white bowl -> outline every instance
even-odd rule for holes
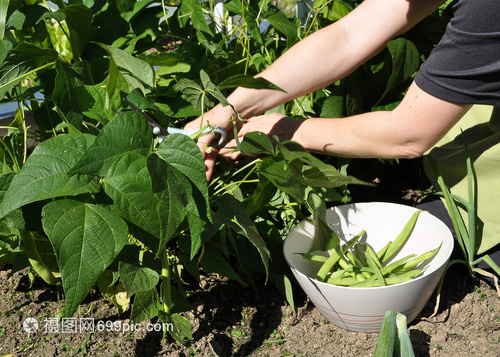
[[[417,317],[429,299],[443,274],[452,252],[454,243],[452,233],[442,221],[427,212],[421,212],[409,239],[393,260],[412,254],[421,254],[438,247],[442,243],[441,248],[428,265],[424,273],[407,282],[388,286],[364,288],[338,286],[314,280],[321,264],[305,259],[297,253],[307,252],[310,247],[315,227],[309,221],[304,221],[292,230],[284,242],[284,256],[299,284],[319,311],[332,323],[347,330],[370,333],[379,332],[386,311],[394,310],[406,315],[408,324]],[[327,211],[327,221],[344,242],[364,229],[366,234],[363,240],[378,252],[389,240],[394,240],[417,209],[404,205],[378,202],[350,204],[334,207]]]

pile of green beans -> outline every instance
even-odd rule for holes
[[[336,244],[331,248],[329,257],[308,253],[301,253],[303,258],[322,263],[316,277],[319,281],[337,285],[353,287],[372,287],[392,285],[408,281],[422,272],[425,268],[416,267],[421,263],[435,256],[441,246],[420,255],[411,254],[395,261],[390,261],[407,241],[416,223],[420,211],[416,211],[394,241],[389,241],[380,251],[376,252],[367,243],[359,242],[366,232],[363,230],[341,246],[339,238]]]

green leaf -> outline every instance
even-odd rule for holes
[[[336,168],[331,165],[323,164],[323,165],[312,167],[304,171],[304,183],[312,187],[329,188],[334,188],[339,187],[346,184],[360,184],[372,186],[376,186],[374,184],[363,181],[354,177],[341,174]]]
[[[6,40],[1,40],[0,43],[0,64],[2,64],[9,52],[13,47],[12,43],[10,41]]]
[[[136,153],[145,156],[151,151],[153,136],[151,128],[145,117],[138,113],[132,111],[122,113],[106,125],[101,131],[93,144],[85,153],[78,163],[73,167],[72,172],[74,173],[103,176],[115,160],[128,153]]]
[[[204,90],[197,83],[192,80],[185,78],[180,78],[178,82],[174,87],[177,91],[181,91],[186,97],[186,98],[192,105],[196,110],[202,110],[208,107],[210,104],[209,100],[204,96]]]
[[[162,251],[168,241],[173,237],[176,230],[184,219],[189,195],[190,183],[180,172],[155,155],[146,158],[137,154],[128,154],[115,161],[106,174],[103,183],[105,193],[111,198],[110,208],[122,217],[156,238],[152,241],[142,241],[157,252]],[[144,237],[136,236],[140,240],[146,239]]]
[[[345,102],[345,98],[340,95],[332,95],[325,100],[321,108],[321,112],[320,117],[327,118],[341,118],[346,116]]]
[[[340,19],[346,15],[352,10],[352,6],[347,7],[345,2],[337,1],[322,0],[318,0],[314,2],[313,9],[321,9],[320,13],[324,15],[324,17],[330,21],[336,21]]]
[[[255,77],[248,75],[243,75],[235,75],[228,78],[221,82],[218,86],[219,89],[230,89],[238,87],[242,87],[256,89],[265,89],[276,90],[281,91],[286,93],[286,91],[275,85],[269,81],[264,78],[260,77]]]
[[[132,92],[127,95],[126,99],[129,105],[133,107],[133,109],[138,109],[143,112],[151,113],[153,117],[157,120],[160,125],[167,126],[171,121],[157,106],[147,99],[146,99],[141,91],[135,88]]]
[[[130,298],[127,294],[127,292],[122,281],[115,282],[114,275],[110,269],[106,269],[97,280],[97,285],[101,293],[105,299],[113,303],[113,304],[118,310],[119,315],[126,311],[129,306]]]
[[[183,0],[179,9],[179,23],[181,26],[181,28],[185,26],[190,19],[194,28],[207,34],[213,37],[213,34],[206,22],[205,18],[201,4],[198,0]]]
[[[419,67],[420,61],[418,49],[416,47],[410,40],[401,37],[390,41],[389,40],[388,47],[392,60],[392,72],[387,82],[385,90],[376,105],[378,105],[389,92],[413,77]]]
[[[4,40],[4,34],[8,8],[9,6],[10,0],[0,0],[0,40]]]
[[[215,84],[211,82],[205,71],[201,70],[200,75],[202,86],[201,86],[192,80],[185,78],[181,78],[174,87],[177,91],[181,91],[196,110],[204,110],[212,105],[211,97],[220,102],[224,106],[230,105],[226,98]]]
[[[178,73],[188,73],[193,65],[193,61],[186,57],[181,53],[175,53],[171,52],[167,53],[163,52],[145,52],[137,57],[145,61],[153,66],[157,66],[160,68],[156,68],[156,72],[157,76],[167,76],[171,74]]]
[[[162,311],[158,311],[158,315],[163,323],[166,324],[165,328],[174,339],[179,342],[186,345],[192,340],[192,328],[191,324],[189,320],[180,315],[176,314],[167,314]]]
[[[65,22],[69,30],[69,38],[72,50],[73,60],[78,61],[79,60],[87,46],[91,37],[93,29],[92,22],[93,13],[90,8],[82,4],[76,4],[57,10],[65,16]]]
[[[191,259],[197,253],[203,241],[210,237],[202,237],[210,232],[206,230],[205,224],[209,224],[211,221],[207,179],[205,173],[205,165],[200,150],[193,140],[184,135],[178,134],[168,135],[162,142],[158,148],[157,154],[164,160],[186,176],[192,182],[192,193],[186,206],[190,228],[191,238]]]
[[[124,262],[119,262],[119,271],[120,277],[124,285],[129,298],[130,297],[135,294],[142,292],[146,292],[156,287],[159,281],[159,274],[155,271],[147,267],[144,267]]]
[[[76,64],[71,68],[58,60],[55,67],[57,72],[54,89],[52,96],[54,101],[58,107],[60,109],[65,113],[70,112],[68,111],[80,112],[80,109],[77,104],[77,94],[75,91],[76,88],[85,84],[89,84],[90,80],[90,74],[88,66],[84,63],[80,62]]]
[[[113,93],[111,97],[108,97],[108,103],[106,106],[106,89],[99,85],[84,85],[74,88],[74,97],[75,105],[80,109],[81,113],[90,118],[94,119],[103,124],[105,124],[113,119],[117,116],[117,110],[122,106],[122,100],[119,92],[117,91]]]
[[[104,271],[113,261],[127,242],[128,238],[128,231],[126,223],[119,217],[106,208],[69,199],[65,199],[52,202],[46,205],[42,212],[42,221],[44,230],[53,245],[62,279],[66,302],[66,316],[72,316],[78,306],[84,299]]]
[[[45,13],[49,11],[48,9],[40,5],[26,5],[12,12],[6,23],[6,30],[24,30],[33,27],[40,19]]]
[[[270,181],[263,176],[259,177],[259,181],[256,188],[253,191],[251,196],[246,199],[245,203],[246,209],[249,215],[252,216],[258,212],[266,206],[272,199],[276,195],[277,189]]]
[[[117,88],[129,92],[135,88],[139,88],[144,92],[155,87],[155,73],[153,67],[146,62],[118,48],[100,43],[97,43],[110,55],[110,75],[115,75],[116,77],[108,83],[108,94],[112,94]],[[117,82],[122,83],[122,85],[116,86]]]
[[[69,134],[58,136],[43,142],[37,147],[29,157],[19,173],[14,177],[0,205],[0,217],[4,216],[11,211],[29,203],[62,196],[74,196],[88,192],[98,192],[98,186],[93,177],[85,175],[68,175],[69,170],[81,157],[94,140],[93,136],[85,134]]]
[[[258,251],[265,268],[267,277],[270,255],[270,254],[264,239],[260,236],[253,220],[248,216],[242,203],[231,195],[225,194],[220,198],[219,209],[217,212],[217,216],[221,218],[226,225],[230,226],[233,230],[246,236],[248,239],[255,247]]]
[[[171,165],[167,163],[155,154],[148,156],[147,164],[148,170],[151,177],[153,190],[154,194],[158,201],[157,209],[157,213],[161,221],[161,233],[159,247],[157,253],[158,254],[163,250],[166,244],[174,235],[177,229],[183,221],[187,212],[186,208],[188,205],[189,200],[192,195],[192,189],[189,180],[180,172]]]
[[[45,49],[29,43],[22,42],[12,50],[11,50],[0,69],[0,97],[2,97],[20,81],[29,75],[33,72],[39,71],[45,68],[53,66],[58,56],[57,52],[51,49]]]
[[[46,12],[42,17],[46,26],[46,29],[53,47],[59,54],[59,58],[64,60],[64,62],[70,64],[73,60],[73,53],[70,40],[68,36],[69,30],[66,23],[64,19],[65,16],[61,13],[57,12]]]
[[[288,46],[292,45],[296,41],[298,37],[298,27],[287,18],[285,13],[279,10],[278,8],[272,6],[265,12],[264,18],[278,31],[283,34],[286,38]]]
[[[226,277],[237,281],[242,285],[246,286],[245,282],[241,280],[239,276],[228,261],[220,254],[216,252],[209,250],[205,250],[201,258],[200,264],[203,269],[207,273],[216,273]]]
[[[261,165],[259,172],[259,174],[265,177],[277,188],[294,198],[297,202],[302,203],[305,199],[305,191],[307,187],[303,181],[302,172],[302,168],[303,164],[299,160],[295,160],[288,162],[284,160],[280,160],[271,158],[266,158]]]
[[[199,250],[203,242],[208,239],[211,232],[204,226],[211,222],[208,188],[205,172],[205,165],[201,153],[199,149],[192,139],[182,134],[174,134],[166,137],[159,146],[157,153],[160,157],[187,177],[192,182],[192,193],[188,198],[188,203],[186,207],[191,236],[191,258],[193,258]]]
[[[156,287],[148,291],[139,292],[135,295],[133,303],[130,317],[131,321],[138,322],[151,319],[158,315],[158,295]]]
[[[312,192],[309,196],[308,201],[313,213],[313,221],[315,228],[313,240],[309,249],[309,252],[317,250],[324,251],[330,250],[334,247],[339,245],[340,239],[332,229],[328,226],[326,216],[326,203],[316,194]]]
[[[304,148],[297,143],[292,141],[281,143],[277,143],[277,152],[283,155],[283,157],[286,161],[290,163],[296,161],[304,163],[313,166],[324,165],[324,161],[323,161],[304,149]]]
[[[212,82],[211,81],[207,73],[203,70],[201,70],[200,73],[200,78],[205,91],[221,103],[222,106],[225,106],[230,105],[226,98],[225,97],[216,85]]]
[[[208,205],[208,184],[206,178],[204,160],[198,147],[193,140],[186,136],[181,134],[175,134],[173,135],[168,135],[161,143],[158,148],[157,154],[167,162],[187,177],[195,186],[203,196]]]
[[[162,228],[161,221],[157,207],[158,201],[153,192],[151,180],[147,168],[147,159],[144,157],[135,153],[128,153],[117,160],[111,165],[103,180],[103,185],[105,193],[110,197],[112,201],[109,207],[117,214],[155,237],[159,240],[162,233]],[[158,242],[153,247],[150,242],[143,242],[148,244],[150,248],[157,248]],[[140,241],[142,237],[137,237]]]
[[[271,141],[268,136],[264,133],[260,132],[250,132],[252,133],[245,134],[244,138],[240,145],[242,150],[248,153],[263,154],[274,155],[274,147]]]

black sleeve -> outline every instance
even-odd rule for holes
[[[441,99],[460,104],[486,104],[500,107],[500,0],[458,0],[452,6],[453,16],[448,25],[445,34],[439,43],[432,51],[428,59],[422,66],[415,79],[417,85],[426,92]]]

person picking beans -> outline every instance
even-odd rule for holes
[[[227,98],[233,107],[218,105],[202,116],[204,121],[232,132],[233,108],[246,122],[238,122],[238,136],[242,138],[247,133],[257,131],[265,133],[271,137],[275,135],[281,140],[293,140],[309,151],[348,158],[380,158],[411,159],[421,157],[437,144],[475,105],[485,105],[495,108],[480,119],[488,127],[472,138],[467,138],[477,172],[482,172],[483,159],[487,173],[497,166],[500,156],[500,91],[500,1],[484,0],[455,0],[449,6],[452,12],[452,17],[441,40],[434,48],[420,69],[401,103],[394,110],[369,112],[344,118],[311,118],[299,120],[276,113],[261,115],[272,108],[331,84],[347,76],[359,66],[385,48],[388,41],[410,29],[443,4],[444,0],[365,0],[350,13],[338,21],[308,36],[287,51],[259,75],[287,92],[238,88]],[[500,223],[495,216],[498,210],[480,207],[500,201],[499,189],[486,190],[486,196],[481,196],[481,187],[486,187],[490,179],[498,179],[498,175],[486,174],[478,177],[479,192],[478,213],[484,224],[483,236],[478,253],[485,252],[497,245],[500,239]],[[207,179],[211,177],[218,153],[236,161],[241,153],[234,151],[234,140],[223,147],[206,152],[203,148],[214,140],[213,135],[204,135],[198,142],[205,160]],[[457,162],[448,164],[443,159],[454,155],[448,152],[442,157],[443,174],[465,172],[465,158],[461,162],[463,169],[456,169]],[[199,128],[201,124],[199,118],[187,124],[186,128]],[[461,179],[454,178],[453,185]]]

